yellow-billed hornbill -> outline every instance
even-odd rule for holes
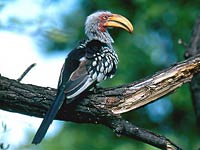
[[[94,13],[87,17],[85,24],[85,33],[87,38],[83,41],[74,49],[69,53],[62,68],[59,80],[57,94],[55,99],[49,110],[45,116],[32,142],[33,144],[37,144],[41,142],[58,111],[65,99],[69,103],[83,92],[87,90],[91,87],[95,85],[99,82],[108,78],[112,78],[116,70],[118,62],[118,57],[115,51],[112,46],[113,40],[107,30],[108,27],[117,27],[125,29],[129,32],[133,32],[133,27],[131,23],[123,16],[106,11],[99,11]]]

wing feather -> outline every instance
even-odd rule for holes
[[[65,93],[69,99],[73,98],[77,96],[92,85],[92,84],[96,81],[92,79],[88,73],[87,66],[88,60],[86,59],[84,59],[80,64],[78,68],[72,73],[69,79],[66,84]]]
[[[90,41],[89,43],[85,42],[82,44],[77,48],[71,51],[68,56],[65,60],[65,62],[62,68],[59,80],[57,94],[55,99],[47,113],[44,118],[34,138],[32,143],[37,144],[41,142],[41,141],[44,137],[50,125],[55,117],[61,106],[63,102],[66,98],[67,96],[67,101],[70,102],[77,96],[84,91],[97,82],[97,74],[95,71],[91,71],[91,68],[87,66],[91,66],[92,60],[95,55],[93,54],[100,50],[101,46],[101,43],[97,41]],[[95,66],[97,65],[92,65]]]

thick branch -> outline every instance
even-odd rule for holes
[[[139,82],[134,83],[120,87],[116,89],[111,92],[109,88],[109,91],[105,91],[105,93],[109,93],[110,95],[105,99],[111,104],[107,107],[115,114],[118,114],[129,111],[136,108],[140,107],[157,99],[171,92],[172,92],[179,87],[184,83],[191,81],[193,75],[200,71],[200,59],[198,54],[197,56],[177,64],[169,68],[157,73],[151,77],[145,79]]]
[[[106,91],[102,91],[100,100],[99,98],[99,94],[94,94],[88,95],[88,97],[77,101],[70,105],[64,104],[61,108],[56,117],[56,119],[60,120],[71,121],[81,123],[87,123],[102,124],[110,128],[118,135],[124,135],[144,142],[159,148],[166,149],[169,147],[173,147],[170,149],[180,149],[166,138],[160,135],[156,134],[144,129],[142,129],[127,121],[122,119],[120,116],[114,114],[110,111],[106,109],[107,105],[103,99],[103,93],[109,97],[109,90]],[[8,111],[15,112],[32,116],[43,117],[50,105],[50,104],[54,98],[56,91],[55,89],[36,86],[35,85],[23,84],[20,83],[15,80],[13,80],[0,76],[0,108]],[[117,90],[118,88],[113,89]]]
[[[200,55],[197,55],[166,69],[157,73],[151,77],[149,77],[143,80],[118,87],[113,88],[109,88],[101,90],[96,93],[90,92],[86,94],[79,98],[83,104],[79,106],[80,101],[78,100],[72,104],[63,106],[70,107],[71,110],[73,105],[78,105],[76,109],[88,111],[88,109],[93,109],[100,108],[113,113],[114,114],[118,114],[129,111],[142,106],[155,100],[173,91],[185,83],[191,81],[192,77],[197,73],[200,72]],[[54,98],[56,91],[55,89],[36,86],[28,84],[22,84],[14,80],[11,80],[1,76],[0,79],[0,108],[5,110],[12,111],[35,116],[42,117],[48,108],[50,104]],[[67,120],[64,116],[57,119]]]
[[[119,87],[114,88],[104,89],[95,93],[91,92],[84,95],[71,104],[64,104],[57,115],[56,119],[68,121],[72,121],[82,123],[98,123],[103,124],[109,127],[114,130],[117,134],[121,134],[140,140],[160,148],[165,148],[165,150],[167,146],[173,146],[173,144],[166,138],[146,130],[140,128],[122,119],[118,114],[129,111],[136,108],[140,107],[152,101],[173,91],[184,83],[188,82],[192,79],[193,75],[200,71],[200,54],[187,60],[177,64],[167,69],[157,73],[151,77],[145,79],[139,82],[133,83]],[[0,79],[0,108],[8,111],[21,113],[32,116],[43,117],[45,113],[48,109],[55,96],[56,90],[51,88],[46,88],[33,85],[26,84],[22,84],[14,80],[8,79],[1,76]]]

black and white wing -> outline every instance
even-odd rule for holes
[[[33,144],[37,144],[41,142],[41,141],[44,137],[49,127],[52,122],[65,99],[68,101],[66,102],[71,102],[72,98],[76,97],[77,96],[84,91],[96,81],[92,79],[91,79],[87,69],[88,64],[90,64],[90,60],[85,57],[86,55],[86,47],[80,45],[80,47],[75,49],[69,53],[68,57],[67,57],[63,66],[61,72],[58,85],[58,89],[56,97],[47,113],[44,118],[32,142]]]
[[[69,53],[62,68],[59,80],[57,93],[56,97],[47,113],[44,118],[34,138],[32,143],[37,144],[41,142],[57,113],[66,98],[67,104],[73,101],[75,97],[79,96],[83,92],[90,88],[94,84],[101,81],[107,79],[105,78],[110,77],[116,72],[116,65],[118,61],[117,57],[112,49],[108,46],[96,40],[88,41],[81,44],[75,49]]]

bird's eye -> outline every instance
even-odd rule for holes
[[[104,15],[102,17],[103,20],[107,20],[108,18],[108,16]]]

